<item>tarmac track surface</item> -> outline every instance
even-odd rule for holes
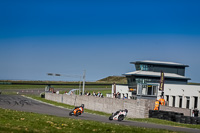
[[[41,102],[31,99],[18,95],[0,95],[0,107],[2,108],[15,110],[22,111],[38,113],[43,114],[52,115],[62,117],[68,117],[76,119],[80,119],[97,121],[101,122],[117,124],[132,126],[143,127],[148,128],[165,129],[173,131],[178,131],[194,133],[200,133],[200,130],[198,129],[185,128],[162,125],[147,123],[137,122],[125,120],[120,122],[116,121],[109,121],[107,117],[96,115],[91,114],[87,113],[83,113],[82,115],[77,117],[73,116],[69,116],[69,113],[71,110],[54,106]]]

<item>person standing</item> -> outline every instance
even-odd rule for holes
[[[154,110],[159,110],[160,103],[157,99],[155,102],[155,105]]]
[[[165,106],[165,100],[162,95],[161,98],[159,100],[160,104]]]
[[[193,111],[193,117],[198,117],[199,111],[196,107]]]

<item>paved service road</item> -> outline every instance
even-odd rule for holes
[[[78,117],[68,115],[71,110],[66,109],[57,107],[47,104],[34,100],[18,95],[0,95],[0,107],[3,108],[21,111],[32,112],[43,114],[53,115],[63,117],[68,117],[76,119],[80,119],[91,120],[102,122],[120,124],[125,125],[142,127],[149,128],[165,129],[174,131],[178,131],[194,133],[200,133],[200,130],[196,129],[187,128],[175,127],[163,125],[154,124],[138,122],[130,121],[125,120],[120,122],[116,121],[109,121],[107,117],[96,115],[85,113]]]

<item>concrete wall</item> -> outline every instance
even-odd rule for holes
[[[122,100],[124,99],[110,98],[104,98],[89,96],[79,96],[73,95],[59,94],[49,93],[45,93],[45,98],[49,100],[50,100],[67,104],[76,106],[80,106],[81,104],[85,104],[85,108],[97,111],[99,111],[108,113],[112,113],[118,111],[116,110],[124,109],[128,109],[128,117],[135,118],[148,118],[148,111],[149,109],[153,109],[153,105],[154,106],[151,101],[143,99],[139,100],[141,99],[136,100],[128,99]]]
[[[148,118],[149,110],[152,110],[154,107],[154,101],[145,99],[139,99],[135,100],[129,99],[122,100],[124,99],[110,98],[103,98],[91,96],[79,96],[73,95],[59,94],[49,93],[45,93],[45,97],[46,99],[58,102],[76,106],[81,106],[79,105],[84,104],[85,106],[85,108],[97,111],[99,111],[107,113],[112,113],[118,111],[116,110],[124,109],[128,109],[128,113],[127,117],[134,118]],[[170,111],[173,111],[173,107],[170,108]]]

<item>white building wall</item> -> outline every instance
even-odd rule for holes
[[[132,93],[130,92],[129,91],[128,85],[116,85],[116,93],[120,92],[119,93],[121,94],[121,98],[123,98],[123,93],[125,97],[129,96],[128,97],[129,100]],[[112,96],[113,98],[114,89],[114,85],[112,85]]]
[[[179,96],[182,96],[182,108],[186,108],[187,97],[191,98],[190,99],[189,105],[189,109],[194,109],[194,97],[198,97],[198,100],[197,107],[200,111],[200,86],[194,85],[186,85],[170,84],[164,84],[164,95],[169,95],[169,106],[172,106],[173,102],[172,96],[175,96],[175,107],[179,107],[179,100],[180,100]]]
[[[170,96],[169,97],[169,106],[173,106],[173,95],[175,98],[175,107],[179,107],[180,101],[180,96],[182,96],[182,108],[186,108],[187,97],[191,98],[190,99],[189,105],[189,109],[194,109],[194,101],[195,103],[194,97],[198,97],[197,109],[200,110],[200,86],[194,85],[187,85],[169,84],[164,84],[164,97],[166,101],[166,95]],[[132,97],[132,93],[128,91],[130,90],[129,89],[127,85],[116,85],[116,94],[117,92],[121,93],[121,98],[123,97],[123,93],[124,94],[126,98],[128,94],[128,98],[129,100],[131,95]],[[159,99],[161,94],[161,92],[158,92],[157,99]],[[112,95],[114,92],[114,85],[112,85]],[[113,95],[112,96],[113,98]]]

